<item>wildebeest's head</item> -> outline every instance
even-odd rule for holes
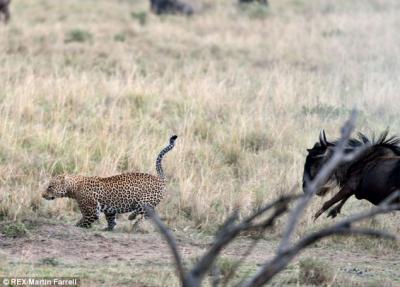
[[[316,142],[312,149],[307,149],[308,153],[305,163],[303,175],[303,190],[305,193],[307,185],[307,181],[312,181],[324,165],[330,158],[333,153],[334,144],[327,141],[325,131],[321,131],[319,138],[319,142]],[[326,185],[321,188],[317,193],[317,195],[324,195],[330,188]]]

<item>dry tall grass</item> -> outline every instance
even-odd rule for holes
[[[109,1],[105,0],[35,1],[14,0],[13,5],[13,22],[0,28],[0,211],[2,217],[13,219],[36,216],[78,216],[72,202],[64,199],[47,204],[39,196],[48,176],[64,172],[88,175],[106,176],[128,171],[155,172],[155,157],[172,133],[180,135],[176,147],[165,159],[165,169],[169,179],[167,198],[157,211],[178,227],[183,221],[202,230],[213,230],[234,207],[241,206],[245,213],[297,185],[299,190],[306,148],[313,144],[322,128],[327,130],[328,137],[337,136],[339,127],[355,104],[360,110],[359,129],[366,133],[379,132],[388,127],[395,133],[399,133],[400,40],[398,30],[400,23],[400,2],[396,0],[356,0],[324,1],[288,0],[272,1],[268,9],[253,4],[245,9],[228,0],[208,1],[202,14],[189,19],[178,17],[157,17],[149,14],[147,1]],[[399,215],[387,215],[372,223],[399,233]],[[352,200],[343,210],[346,215],[366,204]],[[308,228],[313,210],[309,210],[302,227]],[[322,201],[316,200],[314,210]]]

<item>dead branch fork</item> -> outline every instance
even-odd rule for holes
[[[400,203],[393,203],[396,198],[400,197],[400,192],[393,193],[379,205],[368,211],[354,215],[330,226],[305,235],[292,244],[291,239],[296,230],[299,221],[312,197],[326,181],[338,165],[346,161],[352,160],[361,154],[367,147],[362,147],[349,154],[344,152],[355,125],[356,114],[354,110],[350,118],[341,129],[341,137],[331,158],[314,179],[307,184],[308,189],[306,193],[299,195],[285,195],[255,211],[251,215],[238,222],[238,210],[234,211],[228,218],[216,234],[214,240],[206,252],[190,270],[185,269],[175,240],[172,234],[151,207],[146,210],[169,245],[172,252],[180,281],[183,287],[195,287],[200,286],[204,278],[209,274],[213,277],[218,277],[219,272],[215,266],[216,261],[224,248],[245,231],[253,230],[264,231],[271,228],[276,220],[289,211],[289,218],[280,243],[276,253],[272,259],[264,263],[256,273],[241,281],[237,286],[251,287],[264,285],[287,266],[296,255],[312,244],[326,237],[334,235],[364,235],[389,239],[397,239],[395,236],[382,231],[372,229],[353,227],[353,224],[362,220],[373,217],[379,214],[385,213],[400,209]],[[255,238],[233,269],[236,270],[253,249],[258,240]],[[221,283],[218,278],[214,278],[212,286],[217,286]],[[224,282],[224,286],[233,276],[232,271]],[[296,201],[296,205],[290,212],[289,204]]]

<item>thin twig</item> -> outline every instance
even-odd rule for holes
[[[153,208],[150,208],[146,206],[145,208],[146,212],[158,228],[160,232],[164,237],[168,244],[173,255],[180,279],[183,285],[185,285],[184,282],[186,282],[186,278],[181,257],[174,237],[170,231],[162,221],[154,210]]]
[[[225,225],[222,227],[211,246],[192,269],[190,273],[190,277],[200,281],[201,281],[223,249],[226,246],[238,236],[242,232],[261,227],[252,224],[252,222],[257,216],[263,214],[257,211],[255,213],[243,221],[235,225],[233,225],[231,220],[227,220]],[[288,203],[296,198],[296,195],[291,195],[289,196],[284,196],[260,209],[263,210],[269,210],[275,206],[278,207],[276,212],[275,212],[262,223],[264,229],[272,225],[273,222],[287,210],[285,207],[284,211],[280,206],[287,206]]]
[[[255,287],[262,286],[270,281],[274,276],[285,268],[295,256],[307,247],[316,242],[326,237],[336,235],[364,235],[376,237],[393,240],[397,240],[397,237],[384,231],[380,231],[366,228],[352,228],[351,224],[366,218],[370,218],[378,214],[389,212],[394,210],[400,207],[400,203],[399,205],[385,205],[370,211],[359,214],[348,219],[344,220],[333,226],[316,231],[304,237],[292,246],[281,253],[276,254],[272,260],[263,265],[255,275],[242,285],[242,287]]]

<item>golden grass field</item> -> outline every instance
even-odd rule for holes
[[[271,0],[268,8],[257,5],[243,7],[230,0],[203,0],[200,14],[190,18],[175,16],[158,17],[150,13],[147,0],[31,1],[13,0],[11,23],[0,26],[0,218],[6,222],[22,222],[27,219],[67,222],[71,227],[80,216],[76,204],[70,200],[44,201],[40,195],[51,175],[63,173],[104,176],[130,171],[155,172],[155,157],[173,133],[179,134],[175,149],[165,157],[164,166],[168,179],[168,191],[165,199],[156,210],[171,228],[180,234],[192,233],[199,237],[211,235],[232,210],[240,206],[243,215],[295,187],[301,193],[301,182],[306,150],[314,144],[321,129],[325,129],[329,139],[339,136],[339,129],[353,107],[359,109],[358,130],[371,135],[389,128],[392,134],[400,134],[400,2],[396,0]],[[338,251],[345,247],[382,256],[400,252],[399,245],[378,240],[335,238],[319,243],[326,247],[339,243]],[[297,236],[332,221],[323,217],[313,224],[312,215],[323,202],[320,198],[314,200],[301,222]],[[387,214],[363,224],[400,234],[400,214]],[[351,199],[344,207],[341,218],[371,205]],[[117,228],[122,232],[132,232],[125,216],[121,216]],[[277,238],[285,222],[280,220],[272,237]],[[394,268],[393,278],[400,277],[400,265]],[[2,265],[0,275],[11,271],[9,266]],[[394,279],[388,283],[398,287],[400,283]],[[108,276],[102,284],[111,285]],[[35,268],[22,267],[27,268],[35,275]]]

